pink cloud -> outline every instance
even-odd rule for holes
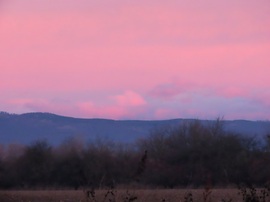
[[[62,102],[37,98],[37,99],[26,98],[24,99],[12,99],[2,104],[3,107],[11,108],[20,113],[25,112],[48,112],[55,113],[68,116],[74,116],[88,118],[107,118],[118,119],[131,117],[135,118],[139,116],[143,117],[143,113],[145,112],[146,108],[146,101],[139,95],[131,91],[128,91],[123,94],[111,97],[111,102],[100,103],[89,101],[80,101]],[[12,110],[8,112],[13,112]]]
[[[115,100],[117,105],[124,106],[130,106],[132,107],[137,106],[141,106],[146,105],[146,102],[143,97],[136,93],[132,91],[126,91],[124,94],[115,96],[114,95],[113,100]]]
[[[127,109],[115,106],[101,106],[95,105],[90,102],[91,103],[87,103],[83,102],[84,103],[77,103],[76,106],[78,110],[78,112],[77,113],[84,117],[91,118],[102,118],[106,117],[107,118],[111,118],[115,119],[120,118],[128,114],[128,113]]]
[[[90,102],[90,103],[85,102],[83,103],[77,103],[76,106],[77,110],[78,108],[78,113],[81,116],[89,118],[90,117],[102,118],[107,117],[105,118],[120,119],[131,118],[135,119],[138,117],[143,117],[145,112],[146,112],[146,108],[144,107],[139,106],[121,105],[110,104],[102,105],[94,104]]]

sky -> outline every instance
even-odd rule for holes
[[[270,0],[135,0],[22,0],[0,0],[0,111],[5,111],[10,113],[47,112],[68,116],[86,118],[137,119],[144,120],[182,118],[213,119],[220,117],[227,119],[270,120]]]

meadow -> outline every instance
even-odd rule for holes
[[[218,201],[227,202],[234,202],[243,201],[242,195],[240,194],[238,189],[217,189],[209,190],[209,194],[203,189],[145,189],[128,191],[123,189],[118,189],[116,190],[112,190],[114,195],[108,190],[99,190],[95,191],[95,197],[87,196],[86,191],[80,190],[63,190],[29,191],[0,191],[0,201],[3,202],[90,202],[94,201],[99,202],[132,202],[130,201],[139,202],[189,202],[193,201],[204,202],[220,202]],[[208,194],[206,198],[204,197]]]
[[[269,202],[270,186],[270,139],[267,135],[263,146],[252,139],[223,131],[222,122],[218,120],[214,125],[206,126],[197,121],[177,127],[156,131],[147,138],[139,140],[134,148],[100,141],[86,145],[73,139],[68,141],[57,147],[52,147],[42,140],[26,147],[16,147],[16,151],[22,151],[13,153],[15,147],[10,147],[0,159],[0,198],[0,202],[84,202],[181,202],[201,202],[235,202],[239,201],[248,202]],[[85,190],[88,186],[95,189]],[[265,187],[260,189],[254,187]],[[225,187],[235,188],[230,189]]]

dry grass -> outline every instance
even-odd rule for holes
[[[77,191],[69,190],[59,191],[0,191],[0,201],[3,202],[87,202],[94,201],[90,198],[87,199],[85,192],[81,190]],[[164,190],[158,189],[156,190],[135,190],[131,191],[121,190],[114,190],[116,202],[124,202],[126,195],[139,197],[137,198],[139,199],[134,201],[139,202],[178,202],[185,201],[184,198],[187,193],[192,193],[192,197],[194,202],[198,201],[204,201],[203,197],[204,190],[200,189],[192,190],[182,189],[178,190],[174,189],[170,190]],[[233,202],[242,201],[241,196],[238,195],[239,190],[235,189],[213,189],[208,199],[208,201],[214,202],[229,201],[231,198]],[[95,192],[95,198],[97,202],[101,202],[110,201],[109,197],[104,201],[104,197],[108,191],[104,190],[99,190]]]

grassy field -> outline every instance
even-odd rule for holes
[[[183,189],[178,190],[174,189],[170,190],[164,190],[159,189],[155,190],[134,190],[130,191],[122,190],[114,190],[113,194],[108,192],[107,190],[101,190],[95,191],[95,196],[94,201],[91,196],[87,198],[87,192],[80,190],[76,191],[70,190],[46,191],[0,191],[0,201],[3,202],[89,202],[93,201],[102,202],[127,202],[131,201],[142,202],[178,202],[185,201],[194,202],[198,201],[224,202],[228,202],[231,200],[234,202],[242,201],[241,196],[237,193],[240,192],[236,189],[214,189],[209,192],[206,201],[204,198],[206,192],[201,189],[193,189],[189,190],[187,189],[183,190]],[[192,193],[192,200],[185,199],[188,193]]]

